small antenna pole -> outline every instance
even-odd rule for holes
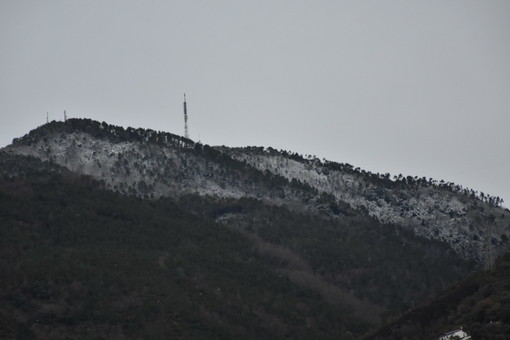
[[[68,121],[67,120],[66,110],[64,110],[64,122]]]
[[[49,122],[49,115],[47,111],[46,119],[47,125]]]
[[[183,105],[184,113],[185,131],[184,137],[188,139],[189,139],[188,127],[188,123],[187,106],[186,99],[186,95],[184,92],[184,101]]]

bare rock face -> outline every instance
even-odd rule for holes
[[[315,158],[304,158],[296,154],[257,147],[240,148],[214,147],[200,144],[179,136],[150,130],[123,128],[88,120],[70,119],[66,123],[52,122],[36,129],[2,150],[8,153],[28,155],[63,166],[74,172],[91,176],[103,182],[113,190],[144,197],[178,197],[189,193],[227,198],[256,198],[270,204],[283,205],[302,211],[312,211],[331,215],[346,214],[369,214],[384,223],[395,223],[411,230],[418,235],[448,243],[454,251],[466,258],[480,262],[484,261],[484,246],[490,245],[498,255],[510,249],[510,211],[501,207],[499,198],[483,196],[454,184],[409,177],[391,178],[387,175],[373,174],[353,167]],[[490,230],[489,242],[485,242],[488,234],[486,230]]]

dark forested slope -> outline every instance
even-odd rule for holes
[[[187,195],[176,199],[142,199],[102,189],[99,182],[35,158],[0,153],[0,311],[1,315],[0,332],[7,338],[92,338],[97,337],[140,338],[276,339],[287,338],[358,338],[388,314],[392,314],[467,274],[473,266],[454,254],[446,244],[421,238],[395,225],[382,225],[374,218],[352,215],[329,217],[292,211],[284,207],[271,206],[254,199],[223,199]]]
[[[122,338],[211,339],[309,338],[313,335],[322,338],[352,338],[367,330],[368,322],[352,317],[348,306],[339,307],[327,303],[313,290],[294,284],[279,272],[279,265],[260,256],[248,240],[239,233],[216,223],[210,218],[188,213],[169,199],[143,200],[100,189],[97,182],[62,170],[42,171],[35,169],[20,171],[19,164],[42,165],[38,160],[7,156],[9,160],[0,162],[5,172],[23,172],[22,176],[0,175],[0,338],[30,339],[41,338],[61,339]]]
[[[449,331],[462,327],[474,339],[508,339],[510,335],[510,255],[506,255],[498,260],[495,269],[476,273],[470,276],[441,293],[434,299],[424,302],[419,306],[412,309],[395,320],[365,338],[368,339],[433,339]]]

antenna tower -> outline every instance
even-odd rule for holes
[[[49,123],[49,115],[47,111],[46,119],[46,123]]]
[[[67,120],[67,117],[65,109],[64,111],[64,122],[68,121]]]
[[[184,137],[189,139],[188,127],[188,123],[187,106],[186,99],[186,95],[184,92],[184,101],[183,105],[184,111],[184,117],[185,127],[184,125],[185,130]]]

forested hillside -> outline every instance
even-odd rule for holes
[[[388,174],[376,174],[356,168],[349,164],[320,160],[312,156],[303,157],[295,153],[269,148],[250,147],[244,148],[210,147],[179,136],[157,131],[119,127],[84,119],[72,119],[65,122],[51,122],[32,131],[4,149],[8,153],[30,155],[62,165],[74,172],[92,176],[114,190],[143,197],[177,197],[188,194],[226,198],[253,198],[272,205],[284,206],[295,211],[305,211],[327,215],[371,215],[383,223],[397,224],[418,235],[448,243],[457,253],[467,259],[483,263],[485,243],[490,243],[496,254],[500,255],[510,250],[510,210],[501,207],[502,200],[452,183],[431,179],[400,175],[392,177]],[[485,231],[490,224],[490,235]]]
[[[490,241],[500,255],[510,250],[508,240],[510,225],[510,211],[501,207],[502,199],[478,192],[454,183],[431,179],[400,175],[392,177],[388,174],[377,174],[354,167],[350,164],[321,160],[313,156],[304,157],[298,154],[280,150],[253,147],[241,148],[230,148],[222,147],[218,149],[238,160],[244,161],[258,169],[282,176],[291,182],[303,183],[330,195],[335,199],[346,203],[355,208],[362,209],[383,222],[399,224],[422,236],[447,242],[462,256],[480,261],[484,261],[483,246],[484,248],[486,226],[490,223],[492,232]]]
[[[349,306],[332,306],[321,299],[318,293],[293,283],[280,273],[280,265],[259,255],[249,240],[237,232],[216,223],[211,219],[186,212],[176,203],[168,199],[143,200],[100,189],[96,181],[64,171],[60,173],[40,171],[38,160],[18,158],[2,159],[2,170],[19,169],[19,164],[34,165],[21,176],[1,175],[0,180],[0,339],[32,339],[41,338],[62,339],[121,338],[216,339],[279,339],[287,337],[301,339],[317,336],[321,338],[353,338],[365,331],[370,323],[351,316]]]
[[[276,149],[253,147],[242,148],[212,147],[164,132],[119,127],[84,119],[72,119],[65,122],[50,122],[28,133],[0,151],[0,334],[6,338],[88,339],[92,338],[253,339],[354,339],[371,334],[389,336],[386,330],[408,332],[407,327],[376,328],[389,321],[394,323],[403,311],[413,310],[482,266],[488,249],[497,256],[510,250],[510,211],[501,206],[501,199],[432,179],[374,174],[343,163],[337,163]],[[445,330],[455,318],[455,300],[449,300],[449,316],[426,326],[427,335]],[[502,303],[495,303],[497,312],[506,313]]]
[[[473,266],[455,255],[446,244],[418,237],[396,225],[382,225],[374,218],[352,215],[341,218],[297,213],[283,207],[270,206],[254,199],[222,199],[189,195],[174,199],[143,199],[106,190],[102,184],[88,177],[83,177],[58,166],[30,157],[0,153],[0,231],[1,275],[0,292],[2,320],[0,330],[8,338],[92,338],[96,337],[143,338],[273,339],[290,338],[352,339],[360,336],[389,316],[434,293],[468,273]]]
[[[499,260],[494,270],[475,273],[446,290],[433,299],[424,302],[417,307],[412,309],[384,327],[364,338],[365,339],[433,339],[449,331],[462,327],[474,339],[508,339],[510,332],[510,255],[506,255]]]

